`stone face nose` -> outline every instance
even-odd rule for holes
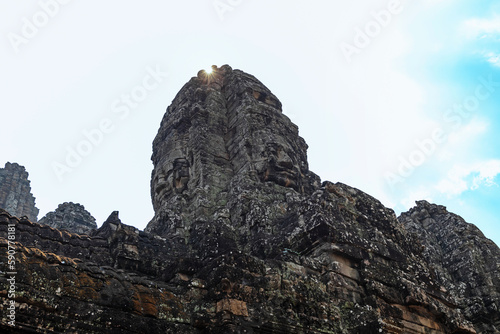
[[[298,135],[298,128],[281,112],[281,103],[272,92],[253,76],[225,65],[220,67],[213,66],[211,73],[202,70],[183,87],[167,110],[153,144],[153,159],[154,169],[152,174],[151,189],[153,205],[156,213],[174,208],[183,219],[190,215],[195,219],[210,216],[222,208],[216,203],[226,203],[235,183],[240,186],[272,182],[280,186],[292,188],[299,192],[310,192],[320,180],[308,170],[305,141]]]

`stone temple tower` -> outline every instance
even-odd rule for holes
[[[213,65],[211,73],[202,70],[183,87],[167,110],[153,144],[153,167],[151,191],[155,217],[146,230],[163,235],[177,231],[180,236],[186,237],[194,221],[208,223],[232,216],[232,226],[236,217],[243,217],[241,203],[231,203],[240,195],[249,200],[262,194],[261,187],[269,188],[271,184],[279,191],[285,193],[293,190],[304,195],[319,187],[319,177],[309,171],[306,152],[307,146],[303,138],[298,135],[298,128],[282,113],[281,104],[277,97],[255,77],[240,70],[233,70],[228,64],[219,68]]]
[[[10,213],[10,214],[18,217],[27,216],[32,221],[36,223],[39,210],[35,205],[35,199],[31,192],[30,182],[28,179],[28,173],[24,167],[16,163],[7,162],[4,168],[0,168],[0,208],[4,209]]]

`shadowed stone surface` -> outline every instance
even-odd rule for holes
[[[39,211],[35,204],[35,199],[31,193],[30,181],[28,179],[28,174],[25,168],[16,163],[7,162],[4,168],[0,168],[0,208],[6,210],[13,215],[19,217],[26,216],[31,220],[36,222]]]
[[[13,217],[0,210],[0,236],[6,236],[8,225],[15,226],[18,266],[16,331],[9,327],[4,316],[0,329],[7,333],[30,332],[129,333],[498,333],[498,247],[483,236],[478,230],[442,208],[421,202],[398,220],[393,211],[362,191],[341,183],[323,182],[308,169],[305,142],[298,134],[298,130],[282,112],[279,100],[253,76],[225,65],[210,74],[201,71],[184,86],[168,108],[153,144],[151,192],[155,215],[144,232],[122,223],[115,211],[100,228],[87,235],[79,235]],[[0,261],[7,262],[7,239],[0,238]],[[0,295],[4,308],[9,302],[5,289]],[[469,268],[460,267],[458,260],[464,254]]]
[[[89,234],[92,230],[97,229],[96,219],[87,211],[83,205],[71,202],[66,202],[59,205],[55,211],[47,213],[39,222],[41,224],[45,224],[57,229],[70,231],[79,234]]]

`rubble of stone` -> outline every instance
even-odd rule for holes
[[[65,230],[79,234],[90,234],[91,231],[97,229],[96,219],[87,211],[83,205],[71,202],[66,202],[59,205],[55,211],[47,213],[39,222],[41,224],[45,224],[60,230]]]
[[[30,182],[28,179],[28,173],[24,167],[16,163],[7,162],[4,168],[0,168],[0,208],[6,210],[11,214],[20,217],[25,216],[36,223],[39,210],[35,205],[35,199],[31,192]]]
[[[16,225],[18,258],[17,328],[12,330],[2,318],[0,330],[7,333],[31,332],[48,333],[68,332],[85,333],[476,333],[498,333],[500,329],[499,315],[499,249],[473,226],[441,207],[424,202],[397,218],[394,212],[366,193],[342,183],[323,182],[308,168],[305,141],[299,136],[297,127],[283,114],[279,100],[253,76],[225,65],[209,74],[202,71],[182,88],[168,108],[153,144],[151,193],[155,215],[144,232],[122,223],[117,212],[113,212],[102,226],[86,235],[76,234],[14,217],[0,210],[0,261],[6,262],[6,231],[9,223]],[[8,296],[0,292],[0,301],[6,306]]]

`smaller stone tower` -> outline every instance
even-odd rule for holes
[[[83,234],[89,234],[93,229],[97,229],[96,219],[87,211],[83,205],[71,202],[66,202],[59,205],[55,211],[47,213],[39,222],[41,224],[45,224],[57,229],[63,230],[67,230],[74,233]]]
[[[39,210],[35,205],[35,198],[31,193],[30,181],[28,179],[28,173],[24,167],[16,163],[7,162],[4,168],[0,168],[0,208],[4,209],[14,216],[20,217],[27,216],[31,222],[36,222]]]

